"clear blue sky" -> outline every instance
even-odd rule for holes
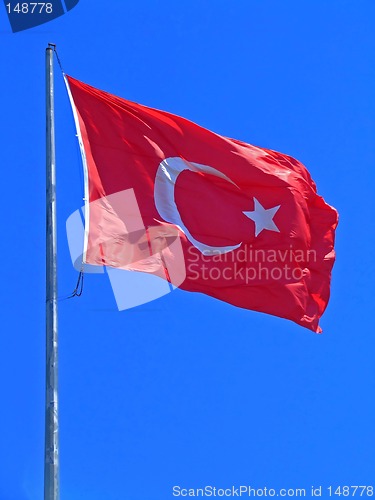
[[[45,25],[13,35],[3,7],[0,11],[1,110],[2,234],[3,262],[1,298],[0,374],[1,378],[0,500],[38,500],[42,498],[44,429],[44,314],[45,156],[44,59],[47,42],[55,42],[66,73],[122,97],[184,116],[218,133],[295,156],[308,167],[323,197],[340,211],[331,301],[321,323],[324,335],[316,335],[286,320],[242,310],[202,295],[179,291],[130,311],[118,312],[107,276],[87,274],[82,298],[60,302],[60,388],[61,500],[169,500],[174,484],[189,488],[249,484],[258,488],[292,488],[375,484],[375,353],[373,311],[374,269],[375,89],[375,3],[369,0],[265,1],[113,1],[83,0],[67,14]],[[59,293],[62,297],[73,290],[77,277],[70,260],[64,222],[83,202],[81,165],[71,111],[64,85],[56,64],[56,116],[58,187]]]

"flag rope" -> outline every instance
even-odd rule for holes
[[[65,73],[62,66],[61,61],[58,54],[56,47],[56,44],[50,43],[47,45],[52,49],[56,56],[57,61],[61,70],[63,75],[65,75]]]
[[[72,293],[69,295],[62,297],[58,298],[58,301],[64,301],[75,297],[79,297],[81,296],[83,292],[84,278],[83,264],[82,262],[82,267],[79,273],[76,285]]]
[[[76,285],[73,291],[70,295],[60,298],[58,298],[58,301],[63,301],[75,297],[80,297],[83,292],[84,275],[83,266],[83,262],[82,262]],[[62,65],[56,46],[56,44],[52,43],[48,43],[48,47],[53,50],[62,73],[63,77],[65,77],[65,73],[63,69]],[[81,169],[79,169],[81,175],[80,177],[83,182]]]

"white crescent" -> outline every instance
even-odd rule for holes
[[[209,166],[186,161],[179,157],[169,157],[162,161],[159,165],[156,175],[154,189],[154,197],[156,207],[160,215],[165,221],[175,224],[186,236],[191,243],[204,255],[214,255],[228,253],[240,247],[242,243],[232,246],[221,246],[217,247],[207,245],[195,239],[191,234],[184,224],[176,204],[174,194],[176,181],[180,173],[185,170],[189,170],[193,172],[200,172],[210,174],[223,179],[238,187],[231,179],[221,172]]]

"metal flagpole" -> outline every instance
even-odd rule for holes
[[[58,322],[57,299],[57,242],[56,219],[56,175],[55,152],[54,105],[54,82],[53,59],[55,46],[50,43],[46,51],[46,389],[45,412],[45,457],[44,480],[44,500],[59,500],[59,464],[58,411]]]

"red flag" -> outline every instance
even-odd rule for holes
[[[159,246],[170,250],[163,255],[171,262],[176,257],[169,240],[179,237],[183,248],[184,268],[174,274],[185,277],[180,285],[183,290],[201,292],[235,305],[289,319],[316,332],[321,332],[318,322],[329,301],[331,272],[334,261],[334,233],[338,218],[337,212],[317,194],[315,185],[305,167],[292,157],[221,136],[178,116],[134,103],[94,88],[67,76],[86,168],[86,228],[85,259],[87,263],[151,272],[174,282],[164,258],[158,258],[151,266],[148,257],[158,252],[148,252],[158,238]],[[133,189],[145,229],[150,228],[152,239],[139,226],[134,208],[121,206],[114,195]],[[130,239],[137,248],[130,260],[128,251]]]

